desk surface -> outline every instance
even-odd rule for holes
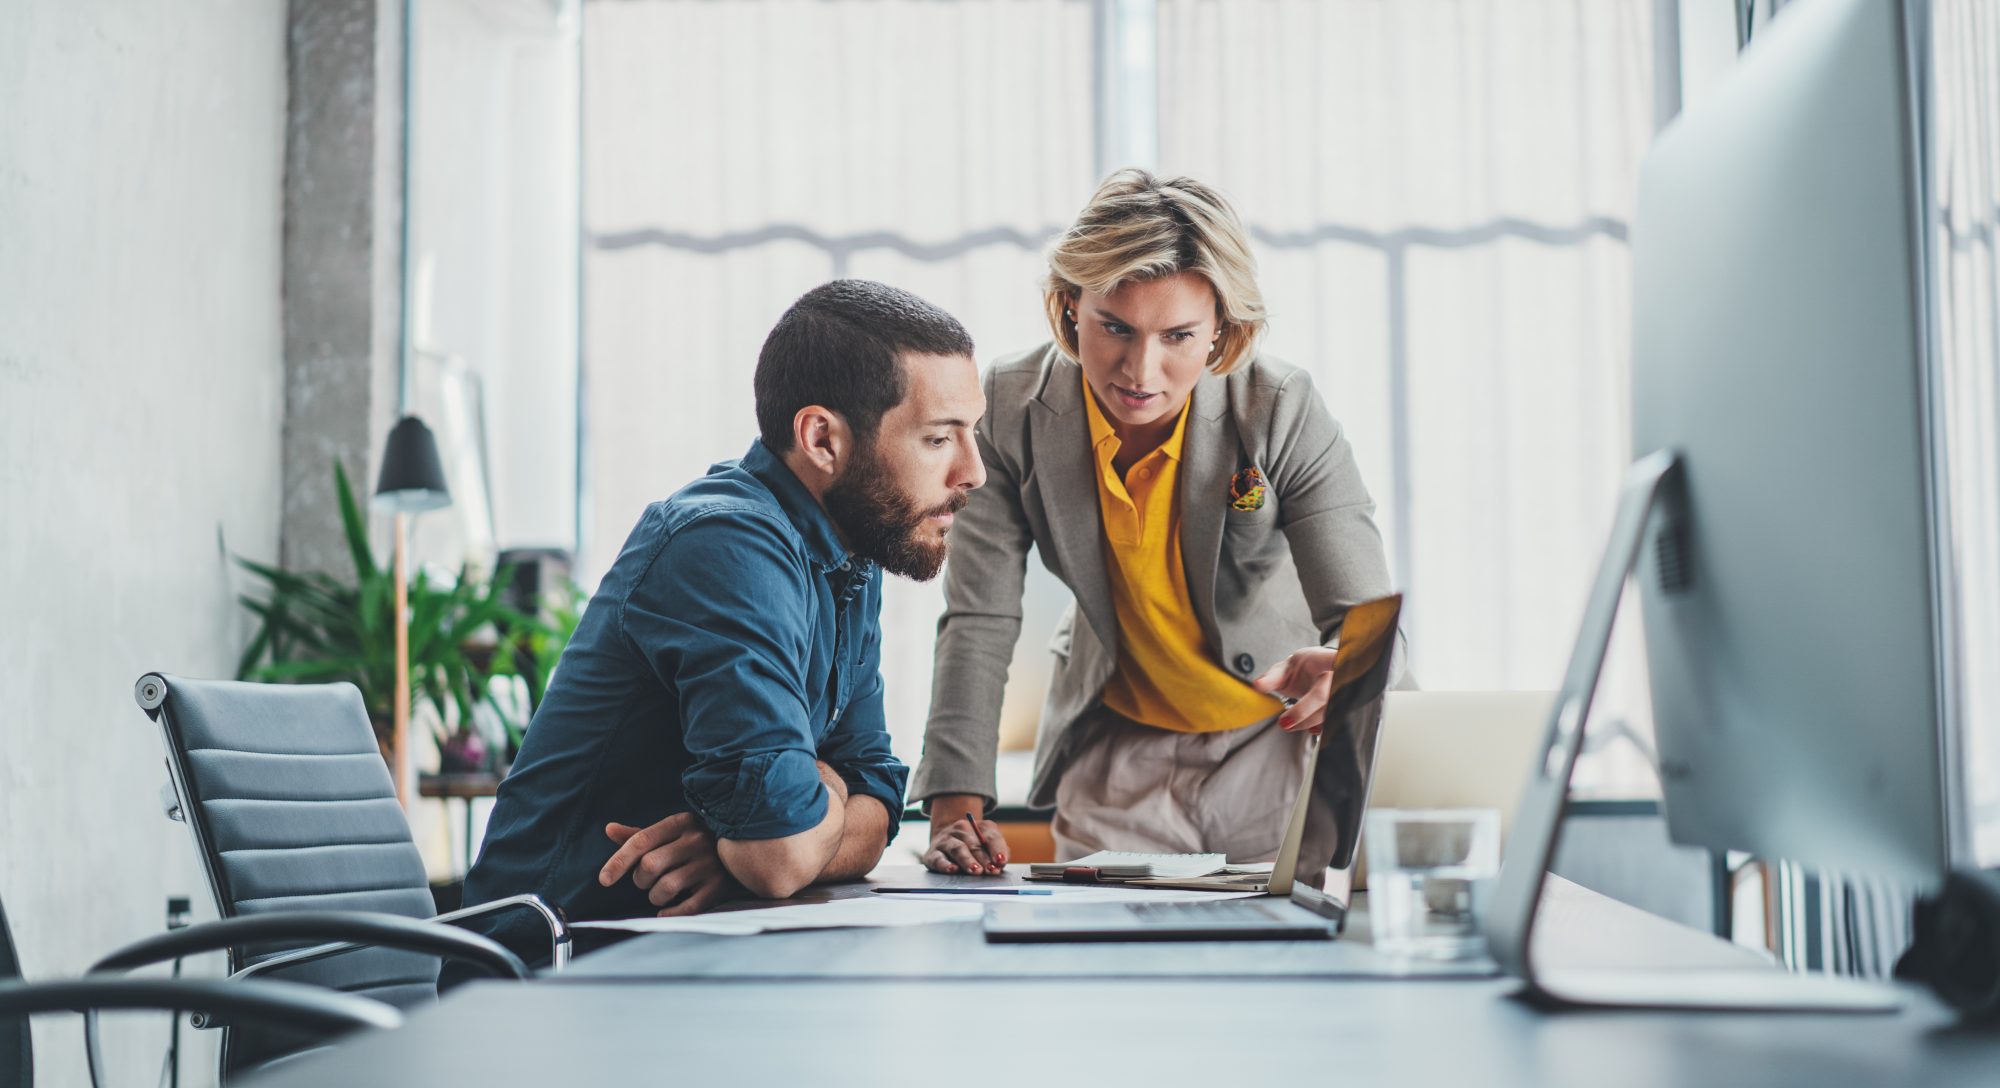
[[[1491,963],[1409,962],[1379,958],[1371,948],[1365,893],[1358,899],[1343,937],[1335,941],[1112,943],[1090,945],[1086,955],[1074,944],[987,944],[977,923],[888,928],[770,933],[754,938],[692,934],[656,934],[632,937],[612,949],[580,957],[560,981],[711,979],[1201,978],[1491,978],[1497,973]],[[1675,925],[1552,876],[1541,949],[1553,964],[1647,967],[1747,967],[1767,962],[1756,953]],[[1002,878],[944,876],[915,867],[884,866],[864,882],[812,889],[794,902],[821,902],[872,895],[875,886],[1007,887],[1025,884],[1018,865]],[[750,901],[732,910],[768,905]]]
[[[1904,1011],[1890,1016],[1544,1012],[1513,998],[1514,982],[1496,978],[1251,977],[1218,968],[1156,977],[1106,976],[1106,954],[1170,954],[1171,945],[1055,945],[1070,962],[1058,974],[1010,975],[998,959],[974,974],[945,978],[847,973],[856,934],[826,931],[729,938],[653,934],[583,957],[557,981],[470,984],[395,1032],[373,1033],[254,1082],[272,1088],[345,1085],[764,1084],[915,1084],[1131,1083],[1208,1086],[1259,1074],[1356,1084],[1557,1085],[1981,1085],[2000,1083],[2000,1031],[1957,1028],[1946,1011],[1914,990]],[[1546,951],[1567,964],[1717,966],[1757,962],[1754,954],[1561,883],[1549,892]],[[891,959],[943,940],[959,925],[876,931],[866,937]],[[816,891],[813,898],[868,894],[864,886]],[[883,882],[921,883],[918,873],[884,871]],[[1015,1040],[1000,1054],[983,1041]],[[786,973],[773,973],[781,959],[798,960]],[[1360,925],[1342,941],[1366,941]]]

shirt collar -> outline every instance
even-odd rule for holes
[[[755,439],[739,463],[744,470],[764,484],[802,537],[810,560],[823,572],[860,567],[865,571],[866,561],[857,561],[843,543],[830,517],[788,465],[770,450],[760,439]]]
[[[1091,438],[1091,444],[1101,463],[1108,463],[1114,459],[1121,444],[1113,427],[1105,416],[1086,380],[1082,382]],[[1181,461],[1186,423],[1193,396],[1184,401],[1171,434],[1155,452],[1177,463]]]

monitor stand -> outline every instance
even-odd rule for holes
[[[1663,581],[1686,576],[1684,474],[1677,454],[1663,450],[1637,461],[1629,471],[1620,495],[1608,546],[1586,604],[1582,624],[1544,741],[1516,811],[1485,928],[1491,955],[1503,970],[1523,981],[1526,995],[1543,1003],[1586,1007],[1839,1012],[1891,1012],[1901,1007],[1900,995],[1890,986],[1819,974],[1806,974],[1771,968],[1660,970],[1537,966],[1530,954],[1541,896],[1566,809],[1568,789],[1625,583],[1638,565],[1646,541],[1653,540]]]

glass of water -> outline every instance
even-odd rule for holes
[[[1486,950],[1479,919],[1499,867],[1500,817],[1493,809],[1449,809],[1415,810],[1379,809],[1367,812],[1365,830],[1370,925],[1375,948],[1386,955],[1411,958],[1450,959],[1478,956]]]

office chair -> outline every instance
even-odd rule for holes
[[[4,908],[0,903],[0,1084],[32,1088],[34,1075],[29,1015],[59,1011],[88,1013],[100,1009],[184,1011],[261,1023],[310,1035],[318,1040],[364,1028],[393,1028],[401,1025],[403,1014],[394,1007],[372,999],[289,982],[104,978],[100,977],[33,983],[20,981],[20,968]],[[194,945],[217,940],[234,941],[238,936],[219,928],[230,923],[211,923],[178,931],[172,935]],[[496,949],[481,949],[483,967],[499,961],[490,954]],[[92,1083],[96,1085],[100,1064],[92,1053]]]
[[[566,964],[570,937],[564,920],[537,896],[517,896],[437,916],[422,863],[399,804],[359,692],[352,684],[279,685],[185,679],[149,672],[138,679],[134,697],[163,730],[170,781],[169,815],[188,824],[219,911],[226,920],[280,914],[366,911],[418,920],[418,924],[453,923],[503,910],[532,910],[549,926],[551,967]],[[251,946],[229,946],[231,978],[274,976],[369,996],[403,1008],[435,1000],[439,965],[432,956],[329,930],[316,934],[269,932]],[[224,1069],[234,1071],[299,1049],[295,1036],[251,1029],[224,1032]],[[335,939],[338,943],[300,949],[283,941]]]
[[[365,946],[464,961],[493,976],[522,982],[532,976],[528,967],[512,951],[481,935],[398,915],[357,911],[298,911],[230,918],[164,933],[128,945],[98,960],[89,971],[92,978],[213,951],[231,951],[272,942],[334,941],[310,950],[315,958],[343,954],[346,950]],[[269,1027],[254,1047],[239,1047],[232,1061],[231,1034],[225,1031],[223,1078],[267,1069],[326,1047],[328,1040],[281,1023]],[[97,1015],[95,1009],[85,1011],[86,1047],[92,1082],[98,1084],[102,1068]],[[212,1013],[195,1010],[197,1026],[211,1026]],[[232,978],[222,985],[263,981]]]

